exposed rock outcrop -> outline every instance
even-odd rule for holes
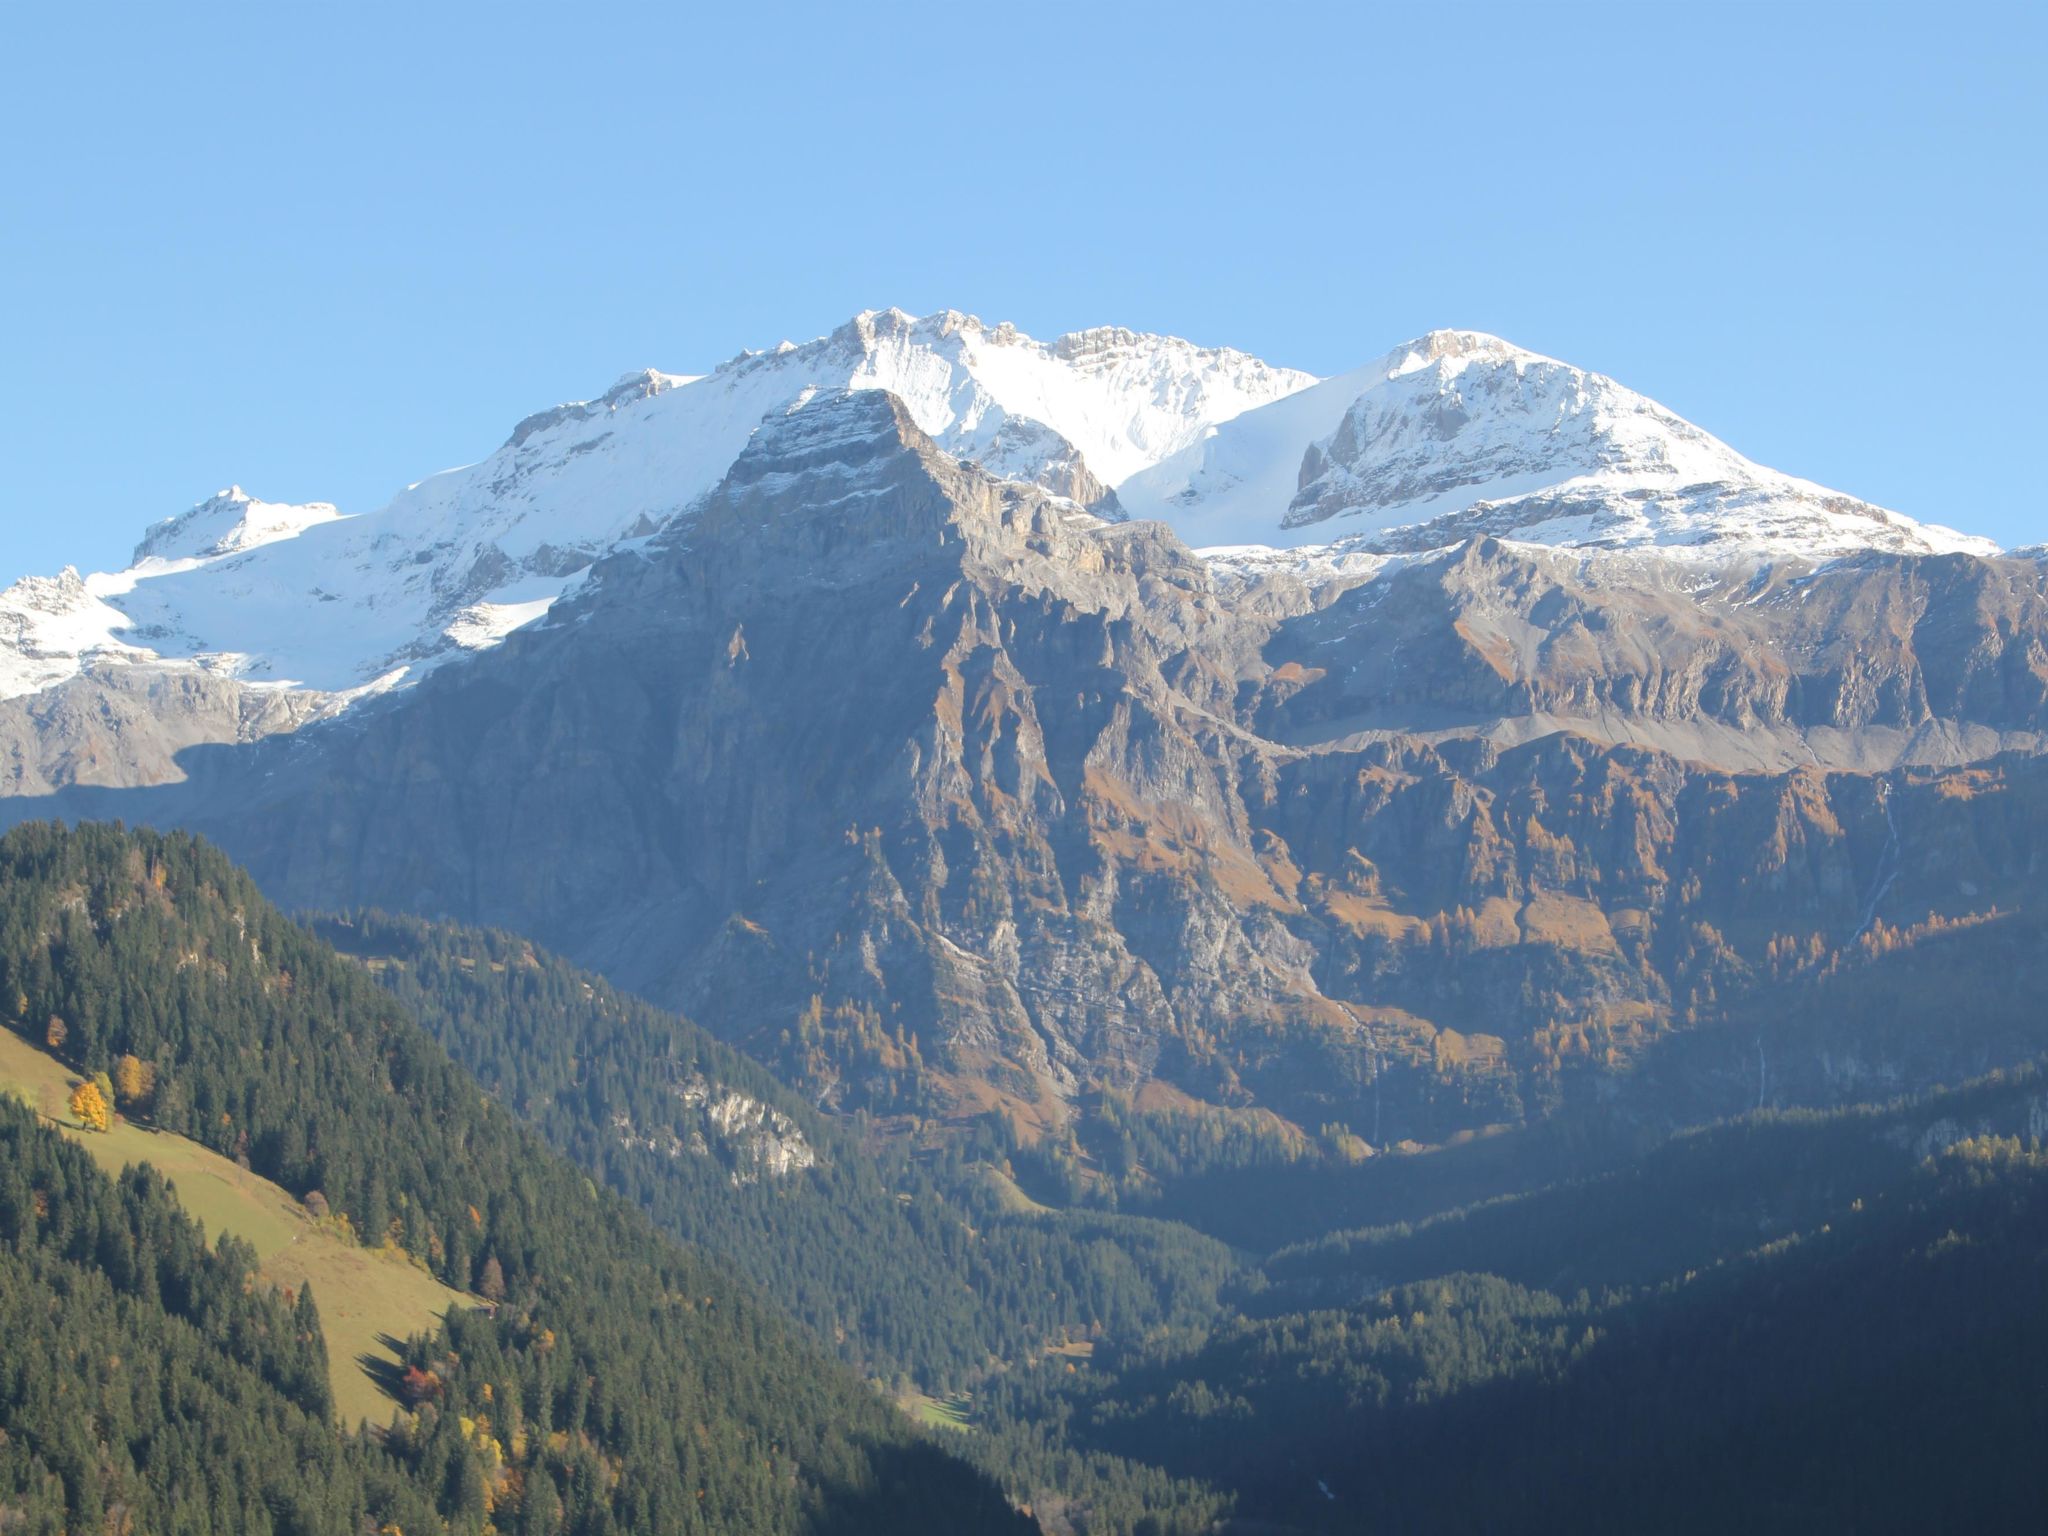
[[[218,837],[287,903],[386,906],[514,928],[694,1015],[787,1068],[836,1108],[884,1107],[888,1082],[913,1074],[941,1110],[1049,1125],[1152,1082],[1218,1110],[1264,1105],[1308,1128],[1338,1124],[1377,1146],[1530,1117],[1575,1094],[1648,1116],[1827,1098],[1851,1073],[1884,1082],[2014,1059],[2035,1037],[2010,985],[1964,1029],[1878,1024],[1853,1037],[1827,1021],[1906,945],[2001,961],[2024,977],[2048,827],[2042,762],[2044,578],[2036,563],[1925,555],[1734,566],[1695,589],[1672,566],[1479,542],[1349,579],[1219,571],[1158,524],[1105,522],[1037,486],[998,478],[941,452],[896,398],[874,390],[816,398],[765,425],[715,491],[656,538],[598,563],[577,595],[493,652],[290,738],[210,755],[186,784],[147,795],[64,795],[62,810],[182,821]],[[1797,1029],[1760,1024],[1752,1010],[1791,989],[1812,1000]]]

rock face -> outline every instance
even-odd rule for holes
[[[1826,563],[1742,558],[1706,570],[1636,553],[1556,552],[1479,538],[1421,559],[1390,564],[1276,631],[1265,652],[1275,671],[1250,703],[1260,732],[1300,746],[1358,741],[1375,733],[1482,734],[1502,745],[1561,729],[1605,741],[1634,743],[1723,768],[1888,768],[1902,764],[1946,764],[2041,748],[2048,714],[2048,610],[2038,564],[2018,560],[1859,554]]]
[[[702,1073],[692,1073],[672,1089],[684,1106],[699,1115],[701,1122],[686,1138],[675,1129],[643,1133],[623,1111],[614,1116],[613,1127],[622,1146],[672,1158],[686,1156],[709,1157],[717,1147],[731,1168],[729,1178],[734,1187],[791,1176],[817,1164],[817,1154],[794,1121],[779,1110],[737,1090],[710,1081]]]
[[[1651,1119],[1893,1091],[2038,1051],[2048,692],[2048,565],[1764,469],[1620,384],[1470,332],[1432,332],[1353,374],[1318,382],[1235,353],[1106,328],[1043,343],[969,317],[876,311],[808,345],[745,355],[701,378],[649,373],[522,422],[495,454],[354,518],[227,493],[152,531],[127,573],[23,580],[0,597],[0,818],[106,815],[190,826],[217,838],[287,904],[440,914],[526,933],[744,1043],[828,1106],[894,1116],[1004,1112],[1027,1135],[1073,1125],[1109,1096],[1131,1114],[1197,1115],[1382,1147],[1537,1117],[1568,1099]],[[701,1135],[762,1177],[802,1167],[808,1147],[707,1087]]]
[[[252,687],[210,668],[94,662],[41,690],[0,701],[0,797],[27,797],[8,814],[11,821],[37,800],[71,786],[134,788],[176,782],[184,776],[179,755],[197,749],[243,745],[332,716],[346,706],[349,697],[308,691]]]
[[[1653,1117],[1809,1100],[2007,1061],[2039,1046],[2037,896],[2047,852],[2048,580],[2038,562],[1881,551],[1827,563],[1747,558],[1707,568],[1624,552],[1530,548],[1488,539],[1321,572],[1205,562],[1160,523],[1121,523],[944,453],[898,397],[868,390],[815,396],[764,424],[717,487],[655,536],[596,562],[574,595],[491,651],[290,736],[183,757],[189,781],[154,791],[60,794],[60,811],[181,822],[217,837],[287,904],[399,908],[520,930],[739,1039],[838,1108],[879,1107],[905,1079],[940,1113],[1001,1109],[1026,1128],[1067,1124],[1106,1092],[1232,1114],[1256,1107],[1383,1145],[1521,1120],[1574,1097]],[[1967,1020],[1913,1015],[1961,971],[1984,999]]]

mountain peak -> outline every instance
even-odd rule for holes
[[[791,474],[828,465],[836,469],[851,469],[922,438],[905,405],[893,393],[878,389],[843,389],[806,393],[784,411],[767,415],[727,473],[727,484],[753,483],[777,474]]]
[[[1162,519],[1191,546],[1388,550],[1438,547],[1480,534],[1564,546],[1820,556],[1857,549],[1989,551],[1993,548],[1761,467],[1668,410],[1612,381],[1472,329],[1432,329],[1343,376],[1322,380],[1235,351],[1106,324],[1043,340],[960,309],[918,316],[892,307],[862,310],[825,336],[742,355],[702,377],[635,369],[598,396],[529,415],[485,460],[414,483],[382,508],[346,519],[329,503],[267,503],[235,485],[148,530],[129,570],[87,578],[93,604],[59,622],[44,591],[18,606],[13,654],[51,658],[130,650],[140,640],[173,664],[229,655],[247,678],[341,693],[404,669],[408,679],[538,617],[618,541],[649,536],[703,500],[750,451],[755,470],[840,432],[843,451],[881,427],[880,405],[836,397],[872,392],[941,451],[1006,480],[1029,482],[1103,516]],[[22,673],[44,681],[64,675],[55,660]]]
[[[1397,346],[1385,354],[1384,365],[1388,377],[1398,377],[1439,362],[1462,363],[1474,362],[1551,361],[1489,333],[1458,329],[1437,329]]]
[[[36,692],[77,673],[86,657],[99,653],[148,655],[113,638],[112,629],[123,617],[97,597],[75,566],[66,565],[56,577],[26,576],[0,591],[0,700]]]
[[[650,367],[631,371],[623,375],[595,404],[607,407],[615,407],[655,396],[671,389],[694,382],[696,376],[671,374]]]
[[[294,537],[312,526],[341,519],[342,515],[332,503],[271,503],[252,496],[236,483],[182,513],[153,525],[135,549],[132,559],[137,565],[146,560],[171,561],[216,559]]]
[[[517,448],[539,434],[551,431],[567,423],[588,421],[694,382],[699,376],[670,374],[649,367],[627,372],[596,400],[567,402],[526,417],[516,424],[506,444],[507,448]]]
[[[1234,419],[1190,450],[1144,472],[1118,492],[1130,515],[1167,520],[1197,547],[1273,546],[1367,552],[1430,550],[1482,535],[1581,549],[1661,549],[1698,556],[1823,557],[1871,548],[1911,553],[1994,553],[1995,545],[1909,518],[1755,463],[1674,412],[1613,380],[1474,330],[1442,329],[1402,343],[1371,365]]]

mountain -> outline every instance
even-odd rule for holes
[[[1045,343],[952,311],[920,321],[892,310],[864,313],[823,339],[739,356],[704,377],[635,372],[600,397],[531,415],[483,462],[423,479],[374,512],[344,517],[329,505],[289,506],[258,501],[236,486],[148,530],[125,572],[22,581],[0,596],[0,698],[38,691],[99,662],[172,661],[251,683],[336,694],[392,687],[532,621],[575,587],[598,555],[667,524],[718,483],[764,417],[787,411],[822,390],[887,389],[946,450],[1100,509],[1114,509],[1113,482],[1191,443],[1212,424],[1312,383],[1309,377],[1235,353],[1105,327]]]
[[[1241,1313],[1198,1333],[1099,1347],[1083,1380],[1045,1371],[1009,1376],[983,1411],[996,1435],[1057,1416],[1077,1449],[1109,1450],[1203,1478],[1233,1494],[1239,1519],[1297,1532],[1544,1529],[1623,1531],[2032,1529],[2048,1507],[2048,1479],[2030,1449],[2046,1425],[2033,1379],[2048,1358],[2048,1312],[2039,1303],[2048,1164],[2036,1145],[2045,1107],[2037,1071],[1887,1107],[1821,1115],[1753,1115],[1677,1138],[1612,1175],[1444,1211],[1426,1222],[1382,1226],[1265,1259]]]
[[[656,1009],[516,936],[371,913],[313,920],[313,931],[368,969],[492,1093],[598,1180],[635,1201],[668,1233],[725,1262],[867,1377],[935,1394],[963,1389],[1066,1340],[1192,1326],[1213,1312],[1230,1257],[1221,1244],[1180,1228],[1133,1217],[1032,1208],[950,1147],[940,1157],[894,1157],[683,1017]]]
[[[21,697],[114,667],[142,665],[314,696],[295,720],[410,681],[534,621],[579,584],[596,558],[685,516],[732,464],[761,422],[826,391],[875,388],[895,394],[941,450],[1108,514],[1163,519],[1192,545],[1399,550],[1439,548],[1480,532],[1576,547],[1820,555],[1863,549],[1994,554],[1994,547],[1765,469],[1616,382],[1469,332],[1435,331],[1352,373],[1322,381],[1233,352],[1105,327],[1043,342],[953,311],[919,320],[891,310],[865,312],[825,338],[738,357],[703,376],[631,373],[600,397],[531,415],[483,462],[418,481],[377,511],[345,516],[330,504],[276,505],[234,487],[148,530],[125,571],[24,579],[0,595],[0,699]],[[135,753],[161,774],[173,747]]]
[[[1140,472],[1119,491],[1131,515],[1162,518],[1197,545],[1422,551],[1485,535],[1556,546],[1657,551],[1671,554],[1823,557],[1870,549],[1904,553],[1997,553],[1994,543],[1925,524],[1755,464],[1676,414],[1611,380],[1474,331],[1438,331],[1394,349],[1378,362],[1223,423],[1198,442]]]
[[[2048,986],[2048,564],[1766,470],[1617,383],[1468,332],[1437,332],[1326,382],[1169,339],[1098,330],[1044,344],[965,317],[889,313],[695,377],[650,373],[522,423],[498,453],[359,516],[226,494],[151,532],[128,573],[22,581],[1,597],[0,821],[119,819],[216,837],[254,881],[181,834],[19,828],[0,847],[0,1012],[86,1069],[132,1050],[158,1067],[157,1124],[308,1198],[452,1287],[504,1295],[401,1347],[408,1413],[367,1462],[338,1459],[334,1498],[474,1527],[496,1488],[526,1529],[993,1528],[1021,1505],[1050,1533],[1491,1527],[1543,1509],[1563,1524],[1911,1527],[1940,1510],[2020,1526],[2040,1507],[2025,1384],[2038,1369],[2042,993]],[[297,1316],[287,1360],[208,1335],[212,1390],[268,1405],[313,1356]],[[104,1246],[2,1268],[26,1319],[58,1288],[124,1284],[118,1224]],[[51,1392],[29,1399],[75,1468],[120,1469],[95,1420]],[[15,1419],[0,1462],[46,1517],[70,1493]],[[326,1444],[304,1381],[248,1446]],[[154,1350],[177,1326],[144,1311],[106,1349]],[[912,1432],[887,1396],[939,1425],[981,1478]],[[263,1295],[229,1262],[192,1283]],[[0,1221],[35,1206],[0,1178]],[[264,1508],[316,1495],[280,1476]]]
[[[550,618],[411,688],[254,747],[188,753],[189,781],[154,792],[70,792],[60,811],[187,823],[221,838],[287,904],[331,909],[367,904],[508,927],[697,1017],[838,1110],[889,1113],[910,1084],[962,1123],[990,1110],[1084,1159],[1106,1095],[1131,1095],[1147,1118],[1346,1129],[1376,1148],[1539,1119],[1561,1102],[1618,1091],[1666,1124],[1755,1102],[1830,1102],[1856,1074],[1922,1076],[2022,1059],[2037,1043],[2019,992],[1993,994],[1968,1037],[1803,1043],[1759,1084],[1741,1011],[1798,977],[1875,963],[1893,942],[1994,944],[2028,913],[2043,838],[2044,592],[2038,564],[1944,553],[1742,565],[1706,586],[1690,565],[1618,572],[1606,560],[1481,538],[1344,583],[1219,571],[1157,522],[1117,522],[944,453],[890,392],[822,394],[763,428],[688,518],[596,564]],[[1669,1088],[1652,1068],[1698,1038],[1726,1052]]]
[[[354,1436],[333,1427],[317,1297],[272,1291],[233,1241],[212,1248],[161,1176],[141,1168],[112,1181],[19,1106],[0,1102],[0,1311],[23,1344],[0,1379],[0,1499],[22,1529],[201,1527],[346,1533],[408,1521],[452,1529],[1025,1530],[983,1483],[802,1347],[756,1297],[543,1154],[506,1111],[609,1132],[608,1178],[637,1161],[714,1169],[674,1209],[717,1232],[720,1204],[810,1177],[817,1160],[757,1179],[760,1131],[804,1134],[851,1171],[862,1151],[735,1055],[510,938],[367,916],[317,925],[350,944],[348,960],[282,918],[214,853],[186,838],[35,827],[0,840],[0,992],[10,1028],[60,1045],[81,1077],[134,1052],[154,1070],[122,1105],[152,1139],[203,1141],[286,1183],[333,1233],[479,1286],[498,1306],[451,1313],[437,1335],[403,1341],[390,1429]],[[1344,1230],[1340,1205],[1290,1204],[1314,1238],[1246,1261],[1227,1297],[1211,1286],[1175,1326],[1126,1318],[973,1376],[959,1448],[1032,1498],[1056,1532],[1213,1531],[1220,1516],[1297,1531],[1496,1526],[1525,1504],[1584,1528],[1862,1527],[2032,1526],[2043,1504],[2035,1381],[2048,1343],[2035,1292],[2048,1168],[2036,1148],[2048,1106],[2038,1067],[1831,1115],[1756,1113],[1658,1142],[1613,1168],[1466,1202],[1425,1201],[1414,1219]],[[946,1251],[987,1242],[997,1262],[969,1283],[1006,1315],[1047,1285],[1071,1299],[1173,1274],[1177,1256],[1141,1239],[1164,1223],[1093,1223],[1110,1261],[1079,1277],[1054,1211],[972,1221],[930,1183],[872,1200],[857,1176],[828,1191],[850,1219],[830,1240],[901,1264],[903,1292],[866,1295],[842,1315],[850,1336],[923,1315],[913,1282]],[[507,1108],[480,1094],[410,1023],[415,1001],[489,1070]],[[784,1203],[757,1235],[843,1278],[847,1254],[804,1250],[817,1228]],[[1384,1211],[1388,1178],[1426,1170],[1423,1154],[1327,1170]],[[699,1150],[646,1144],[624,1106],[725,1141]],[[739,1100],[773,1114],[696,1120],[703,1103]],[[378,974],[405,1007],[380,998],[356,965]]]
[[[2042,565],[1766,471],[1620,385],[1468,332],[1440,332],[1324,383],[1174,340],[1092,331],[1044,345],[953,313],[918,322],[892,311],[692,379],[649,373],[597,401],[535,416],[485,465],[439,477],[359,519],[227,503],[157,536],[131,594],[14,589],[35,614],[197,593],[275,671],[333,639],[329,693],[252,682],[256,664],[89,657],[80,674],[0,704],[11,790],[0,815],[112,816],[206,830],[291,906],[388,909],[507,928],[698,1019],[832,1110],[969,1125],[990,1113],[1101,1198],[1153,1199],[1158,1174],[1107,1167],[1172,1126],[1288,1158],[1310,1146],[1426,1144],[1613,1096],[1655,1124],[1767,1102],[1829,1102],[1889,1073],[1901,1087],[2024,1058],[2037,1042],[2018,993],[1992,991],[1965,1036],[1809,1036],[1759,1069],[1749,1019],[1783,990],[1882,966],[1894,946],[1997,951],[2033,922],[2048,720],[2048,577]],[[289,611],[314,618],[270,642],[257,621]],[[456,643],[480,603],[511,615]],[[1191,550],[1220,532],[1269,542]]]
[[[558,1144],[671,1223],[682,1223],[849,1352],[904,1338],[915,1356],[951,1348],[943,1315],[974,1318],[1003,1364],[961,1359],[947,1382],[957,1438],[1056,1531],[1206,1531],[1225,1513],[1305,1531],[1467,1526],[1533,1499],[1583,1525],[1757,1526],[1776,1505],[1797,1504],[1808,1527],[1851,1509],[1864,1525],[1919,1527],[1932,1507],[1986,1526],[2023,1525],[2048,1493],[2024,1452],[2037,1433],[2024,1390],[2047,1337],[2025,1277],[2039,1265],[2043,1162],[2021,1149],[2048,1121],[2038,1068],[1890,1103],[1825,1114],[1755,1114],[1681,1134],[1592,1170],[1509,1136],[1422,1156],[1276,1174],[1257,1206],[1309,1235],[1243,1267],[1222,1291],[1197,1279],[1216,1249],[1166,1223],[967,1199],[979,1171],[998,1189],[997,1151],[881,1163],[742,1058],[512,937],[363,914],[319,923]],[[811,1139],[815,1162],[748,1183],[755,1155],[697,1119],[695,1084],[774,1107]],[[1120,1306],[1088,1323],[1078,1310],[1051,1349],[1003,1347],[1011,1323],[1047,1341],[1044,1307],[1128,1297],[1134,1284],[1180,1294],[1172,1316]],[[1521,1182],[1457,1193],[1422,1170],[1455,1152],[1482,1153]],[[1667,1447],[1708,1437],[1740,1454],[1748,1476],[1670,1464]],[[1832,1416],[1854,1395],[1856,1432],[1834,1440],[1801,1430],[1802,1415]],[[1407,1213],[1393,1220],[1390,1182],[1411,1174]],[[1936,1464],[1903,1453],[1933,1439],[1946,1447]],[[1355,1211],[1378,1224],[1347,1231]]]

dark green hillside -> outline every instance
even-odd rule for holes
[[[2048,1367],[2048,1158],[2009,1139],[1965,1142],[1919,1172],[1909,1189],[1729,1264],[1637,1291],[1567,1299],[1487,1275],[1458,1274],[1392,1288],[1355,1307],[1228,1322],[1205,1338],[1126,1352],[1070,1410],[1083,1442],[1177,1470],[1199,1468],[1239,1494],[1241,1510],[1317,1531],[2039,1530],[2048,1518],[2048,1401],[2039,1388]],[[1022,1385],[1001,1411],[1037,1418],[1045,1411]]]
[[[234,1158],[304,1199],[316,1194],[365,1241],[405,1252],[448,1283],[498,1303],[493,1314],[455,1315],[436,1338],[414,1342],[398,1392],[410,1406],[386,1441],[397,1475],[454,1530],[605,1532],[996,1530],[1025,1525],[987,1484],[918,1435],[891,1406],[832,1365],[725,1271],[661,1238],[630,1204],[597,1188],[481,1092],[385,991],[271,907],[220,854],[188,837],[34,825],[0,838],[0,1013],[89,1074],[132,1056],[152,1070],[151,1092],[128,1110]],[[119,1280],[118,1255],[95,1247],[72,1262]],[[65,1433],[33,1399],[18,1435]],[[21,1282],[34,1295],[68,1282],[32,1274]],[[65,1498],[82,1511],[85,1489],[66,1487]]]
[[[662,1228],[725,1258],[867,1373],[891,1380],[905,1375],[933,1393],[971,1384],[998,1364],[1032,1359],[1063,1339],[1188,1325],[1211,1315],[1231,1261],[1224,1246],[1175,1224],[1087,1213],[1017,1211],[958,1144],[920,1162],[863,1141],[857,1124],[819,1114],[757,1064],[680,1017],[653,1007],[511,935],[367,912],[313,923],[316,935],[363,962],[477,1079],[582,1166],[647,1210]],[[677,1088],[697,1078],[773,1109],[817,1155],[814,1165],[781,1176],[761,1175],[734,1142],[711,1133],[702,1151],[665,1151],[709,1129]]]
[[[1192,1214],[1219,1225],[1316,1233],[1219,1287],[1223,1254],[1178,1223],[1000,1206],[987,1168],[1004,1150],[987,1141],[914,1165],[860,1140],[859,1123],[816,1114],[763,1069],[692,1027],[508,936],[362,913],[316,927],[366,966],[547,1137],[675,1230],[722,1253],[867,1369],[970,1384],[960,1446],[1060,1530],[1204,1532],[1224,1513],[1314,1530],[1515,1528],[1529,1507],[1556,1511],[1538,1525],[1629,1525],[1584,1490],[1642,1502],[1674,1529],[1693,1520],[1670,1489],[1706,1510],[1692,1527],[1870,1515],[1860,1478],[1922,1510],[1884,1479],[1953,1391],[1933,1378],[1894,1390],[1947,1353],[1997,1401],[2017,1392],[2047,1291],[2025,1289],[2041,1171],[2024,1153],[1927,1167],[1927,1153],[1971,1135],[2024,1133],[2048,1089],[2034,1067],[1886,1106],[1765,1113],[1656,1141],[1639,1127],[1573,1112],[1528,1130],[1350,1168],[1313,1160],[1180,1180],[1166,1204],[1237,1192]],[[617,1128],[687,1134],[674,1083],[698,1073],[787,1115],[819,1160],[780,1179],[754,1178],[728,1147],[670,1157],[627,1142]],[[1836,1406],[1870,1414],[1868,1441],[1816,1438],[1793,1422]],[[1995,1515],[2034,1496],[2025,1484],[1985,1474],[1957,1507]],[[1130,1302],[1086,1288],[1087,1267],[1067,1267],[1094,1243],[1131,1278]],[[1970,1263],[1920,1262],[1954,1218],[1971,1230]],[[1742,1426],[1752,1413],[1803,1449],[1773,1461]],[[1091,1322],[1092,1355],[1047,1354],[1054,1330]],[[1720,1445],[1702,1467],[1674,1463],[1665,1441]],[[1505,1441],[1548,1448],[1483,1458],[1474,1477],[1468,1447]],[[1022,1260],[1046,1289],[1006,1288],[1002,1263]],[[1404,1219],[1332,1232],[1349,1212],[1377,1210]],[[1955,1326],[1914,1322],[1919,1309],[1947,1310]],[[1834,1290],[1851,1299],[1839,1316],[1820,1299]],[[2007,1422],[1989,1438],[2013,1451]]]
[[[354,1235],[489,1303],[400,1345],[388,1433],[338,1433],[316,1307],[265,1286],[238,1245],[207,1251],[148,1172],[110,1181],[19,1112],[0,1120],[0,1302],[12,1341],[0,1373],[0,1499],[21,1529],[532,1532],[1026,1530],[998,1483],[1060,1536],[1260,1529],[1305,1531],[2035,1529],[2048,1517],[2038,1449],[2048,1432],[2048,1159],[2036,1147],[2048,1083],[2034,1066],[1883,1105],[1756,1114],[1670,1136],[1567,1106],[1542,1125],[1423,1153],[1195,1173],[1165,1183],[1161,1210],[1205,1195],[1216,1227],[1298,1238],[1259,1264],[1173,1222],[1041,1207],[997,1174],[1015,1150],[991,1132],[919,1155],[813,1109],[733,1050],[508,936],[363,915],[306,930],[278,915],[220,855],[186,838],[31,826],[0,840],[0,1015],[83,1077],[106,1071],[124,1113],[246,1164]],[[826,1352],[891,1385],[946,1426],[928,1434]]]
[[[152,1170],[132,1170],[116,1182],[13,1100],[0,1096],[0,1507],[0,1527],[14,1536],[55,1536],[62,1531],[352,1533],[387,1525],[430,1530],[438,1517],[434,1493],[374,1441],[334,1433],[316,1300],[253,1285],[254,1253],[230,1238],[212,1247]]]
[[[1460,1271],[1486,1271],[1561,1294],[1647,1284],[1740,1256],[1768,1242],[1808,1232],[1862,1204],[1909,1197],[1920,1186],[1925,1155],[1968,1134],[2022,1134],[2037,1122],[2037,1105],[2048,1102],[2048,1072],[2031,1067],[1895,1103],[1837,1110],[1765,1112],[1679,1134],[1621,1167],[1442,1212],[1423,1220],[1334,1233],[1278,1251],[1262,1265],[1269,1286],[1254,1305],[1265,1313],[1356,1299],[1356,1293]]]

